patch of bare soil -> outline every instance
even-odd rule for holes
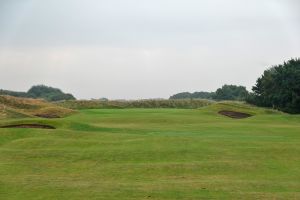
[[[60,118],[60,116],[53,114],[38,114],[34,116],[36,116],[42,118]]]
[[[222,110],[223,111],[219,111],[218,113],[225,116],[235,119],[242,119],[247,118],[252,116],[252,115],[245,113],[232,111]]]
[[[55,127],[49,125],[33,124],[18,124],[14,125],[9,125],[0,127],[1,128],[30,128],[45,129],[55,129]]]

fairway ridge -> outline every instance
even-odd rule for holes
[[[253,116],[247,113],[238,112],[234,111],[222,110],[223,111],[219,111],[218,113],[225,116],[235,119],[242,119],[247,118]]]
[[[31,128],[46,129],[57,129],[54,127],[49,125],[35,124],[17,124],[13,125],[9,125],[0,127],[1,128]]]

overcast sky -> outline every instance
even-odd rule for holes
[[[250,89],[262,72],[270,66],[281,63],[293,57],[300,57],[300,0],[133,0],[0,0],[0,88],[21,91],[27,91],[32,85],[44,84],[60,88],[64,91],[72,93],[78,98],[95,98],[106,97],[112,99],[166,98],[175,93],[186,91],[213,91],[224,84],[232,84],[243,85]]]

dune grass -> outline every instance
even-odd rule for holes
[[[142,100],[106,100],[108,101],[100,100],[75,100],[61,101],[56,103],[57,105],[68,108],[73,109],[98,109],[113,108],[117,109],[132,108],[174,108],[189,109],[193,109],[202,107],[213,104],[215,102],[214,101],[202,99],[146,99]]]
[[[27,119],[1,120],[0,124],[27,123],[32,122],[56,126],[56,130],[22,129],[0,129],[0,199],[103,199],[107,200],[158,199],[172,200],[177,199],[252,199],[300,199],[300,115],[289,115],[265,109],[260,109],[242,104],[224,102],[199,109],[104,109],[82,110],[77,114],[62,119]],[[222,109],[235,110],[251,113],[253,117],[238,120],[219,115],[217,112]]]
[[[38,117],[36,116],[45,117],[64,117],[75,113],[75,111],[70,109],[59,106],[41,99],[22,98],[18,97],[14,97],[10,96],[0,95],[0,119],[15,118]]]

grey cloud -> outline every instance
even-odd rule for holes
[[[300,26],[299,1],[293,0],[227,0],[206,0],[202,1],[194,0],[129,0],[125,1],[121,0],[53,0],[49,1],[29,0],[5,0],[0,2],[0,83],[2,87],[9,89],[25,89],[33,84],[42,83],[53,85],[74,93],[79,97],[85,98],[105,96],[111,98],[131,98],[166,97],[174,92],[200,90],[213,90],[225,83],[243,84],[250,88],[262,71],[269,65],[280,63],[287,59],[300,55]],[[94,86],[98,86],[99,92],[94,93]]]

